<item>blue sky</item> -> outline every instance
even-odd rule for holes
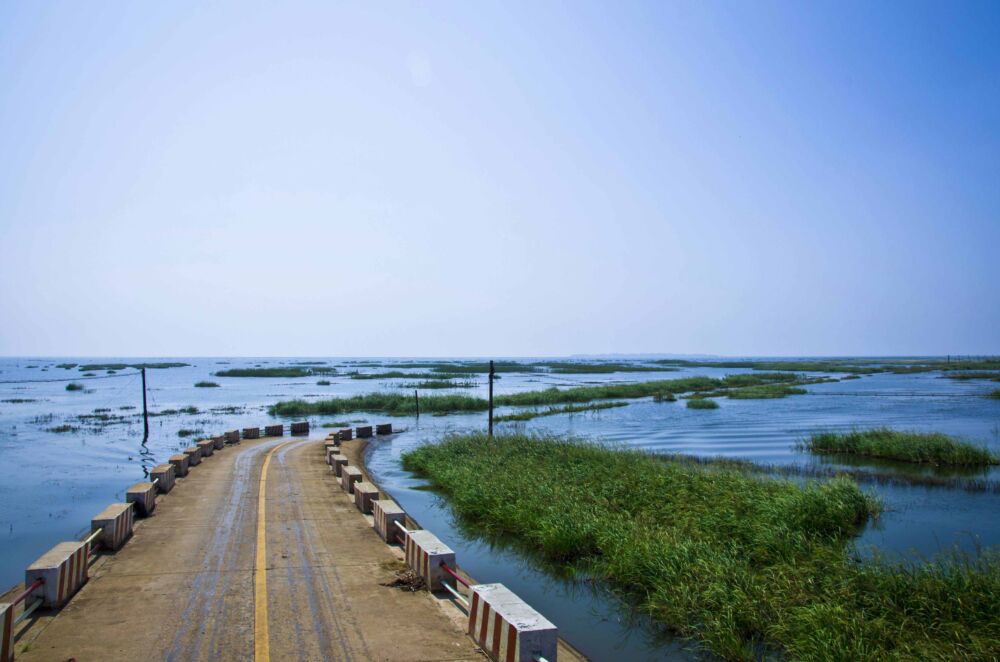
[[[844,2],[534,3],[94,3],[14,1],[0,4],[0,299],[0,355],[551,355],[618,352],[714,353],[732,355],[1000,353],[1000,176],[1000,6],[995,3]]]

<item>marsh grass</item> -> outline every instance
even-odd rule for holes
[[[177,435],[183,438],[196,435],[202,433],[203,430],[199,429],[185,429],[187,428],[178,430]]]
[[[459,375],[458,374],[427,372],[411,373],[400,371],[387,371],[389,372],[369,373],[352,372],[348,375],[351,379],[364,380],[407,379],[438,380],[449,380]]]
[[[322,379],[324,380],[318,380],[315,384],[322,386],[328,386],[332,383],[328,380]]]
[[[65,390],[71,392],[84,390],[84,386],[81,384],[73,382],[66,385]]]
[[[674,371],[678,368],[655,364],[639,364],[615,362],[584,362],[562,361],[546,361],[544,362],[536,362],[530,365],[537,367],[539,366],[548,368],[553,374],[603,374],[619,372],[657,372]]]
[[[774,399],[783,398],[790,395],[795,395],[808,394],[807,390],[803,388],[781,385],[761,385],[738,388],[730,391],[726,395],[731,399]]]
[[[718,409],[719,407],[718,403],[714,400],[706,398],[691,398],[686,400],[686,407],[690,409],[702,409],[706,410],[711,409]]]
[[[996,372],[962,372],[946,373],[944,376],[950,379],[963,381],[972,380],[985,380],[1000,381],[1000,373]]]
[[[602,410],[612,408],[627,406],[629,403],[621,402],[605,402],[585,405],[569,405],[561,407],[551,407],[545,410],[537,410],[518,412],[494,417],[494,422],[521,421],[530,420],[534,418],[562,414],[568,414]]]
[[[426,477],[448,500],[462,524],[491,540],[510,540],[534,550],[567,573],[605,583],[625,599],[678,634],[696,639],[706,649],[726,659],[920,659],[924,660],[991,659],[1000,645],[1000,623],[995,614],[1000,598],[1000,565],[994,555],[979,558],[943,557],[932,563],[912,564],[857,560],[850,550],[857,528],[879,513],[879,503],[846,478],[801,483],[764,477],[741,469],[681,462],[569,440],[521,435],[472,435],[454,436],[403,455],[404,467]]]
[[[53,433],[65,433],[74,432],[79,430],[79,428],[68,424],[63,424],[53,427],[49,428],[48,427],[46,431]]]
[[[116,363],[104,363],[84,364],[79,366],[80,371],[123,370],[128,368],[139,369],[165,369],[190,366],[186,363],[176,362],[156,362],[154,363],[138,363],[134,364]],[[63,364],[72,366],[74,364]]]
[[[462,381],[452,380],[432,379],[426,381],[400,384],[400,388],[415,389],[438,389],[461,388],[473,388],[479,385],[477,382],[469,380],[460,380]]]
[[[262,378],[297,378],[322,375],[332,375],[337,373],[336,368],[320,367],[309,367],[287,366],[270,368],[259,367],[253,368],[237,368],[218,371],[215,375],[221,377]]]
[[[866,430],[854,430],[846,433],[826,432],[814,434],[799,445],[801,449],[818,454],[841,454],[886,459],[914,463],[957,466],[986,466],[1000,463],[1000,459],[988,450],[941,433],[925,433],[895,430],[885,427]]]
[[[996,389],[995,389],[985,396],[985,397],[993,399],[1000,399],[1000,388]]]
[[[269,415],[276,416],[337,415],[345,413],[362,411],[381,412],[392,415],[408,415],[416,413],[416,402],[413,396],[393,393],[372,393],[344,398],[334,398],[310,402],[302,400],[283,401],[269,407]],[[460,395],[435,395],[420,397],[420,413],[443,414],[459,412],[482,411],[488,408],[488,402],[483,399]]]
[[[218,383],[210,381],[199,381],[194,384],[195,387],[200,388],[216,388],[221,386]]]

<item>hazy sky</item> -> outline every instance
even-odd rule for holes
[[[330,3],[41,2],[7,0],[0,13],[0,355],[548,355],[617,352],[715,353],[728,355],[998,353],[1000,341],[1000,3],[894,2],[536,2]]]

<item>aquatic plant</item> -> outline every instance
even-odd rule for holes
[[[49,428],[48,427],[46,431],[54,433],[65,433],[78,431],[79,427],[75,427],[68,424],[63,424],[61,425]]]
[[[534,410],[519,412],[498,416],[494,416],[494,422],[519,421],[524,421],[539,417],[563,414],[579,413],[583,412],[604,410],[605,409],[627,406],[629,403],[621,402],[605,402],[585,405],[569,405],[561,407],[551,407],[545,410]]]
[[[1000,459],[988,450],[941,433],[925,433],[895,430],[887,427],[865,430],[855,430],[843,433],[825,432],[814,434],[799,445],[803,450],[818,454],[842,454],[937,465],[974,466],[998,464]]]
[[[199,381],[194,384],[195,387],[202,388],[210,388],[221,387],[218,383],[210,381]]]
[[[789,395],[797,395],[809,393],[804,388],[781,385],[762,385],[758,386],[751,386],[734,389],[725,394],[731,399],[772,399],[783,398]]]
[[[653,400],[656,402],[676,402],[677,398],[675,394],[667,392],[669,393],[658,393],[653,395]]]
[[[994,609],[1000,598],[1000,564],[993,554],[974,559],[948,555],[929,563],[883,563],[856,559],[850,546],[857,529],[880,511],[880,504],[847,479],[799,482],[773,479],[734,468],[696,464],[550,437],[472,434],[445,438],[442,443],[424,446],[403,455],[404,467],[425,477],[445,496],[461,523],[493,543],[517,545],[564,571],[607,584],[630,603],[679,634],[696,639],[707,650],[725,659],[989,659],[1000,646],[1000,626]]]
[[[75,383],[70,383],[66,385],[65,390],[70,392],[77,391],[82,391],[85,387],[81,384],[77,383],[73,382]]]
[[[686,407],[690,409],[716,409],[720,407],[715,400],[704,398],[689,398],[686,402]]]
[[[214,375],[221,377],[260,378],[298,378],[311,376],[336,374],[336,368],[287,366],[285,367],[263,368],[237,368],[218,371]]]
[[[315,384],[322,386],[328,386],[332,383],[328,380],[322,379],[324,380],[318,380]]]
[[[200,429],[180,429],[177,433],[178,436],[182,438],[199,434],[204,431]]]
[[[988,394],[987,393],[986,397],[994,399],[1000,399],[1000,388],[996,389],[995,389]]]
[[[460,381],[452,380],[431,379],[426,381],[400,384],[399,387],[409,389],[437,389],[460,388],[473,388],[479,385],[476,381],[464,380]]]
[[[363,395],[340,398],[334,398],[310,402],[303,400],[284,401],[268,407],[269,415],[287,417],[319,414],[324,415],[335,415],[351,412],[362,411],[381,412],[392,415],[407,415],[416,413],[416,401],[413,396],[394,393],[372,393]],[[460,395],[433,395],[419,398],[420,413],[444,413],[482,411],[488,408],[488,402],[483,399]]]
[[[165,369],[190,366],[186,363],[176,362],[156,362],[154,363],[137,363],[133,364],[119,363],[104,363],[84,364],[79,366],[79,371],[122,370],[127,368],[140,369]],[[69,366],[74,364],[65,364]]]
[[[677,370],[677,368],[656,364],[647,364],[612,362],[543,361],[530,364],[535,367],[545,367],[555,374],[603,374],[619,372],[660,372]]]
[[[351,379],[362,380],[410,379],[435,380],[448,380],[458,376],[459,374],[426,372],[418,373],[409,373],[397,370],[377,373],[363,373],[355,371],[347,374]]]

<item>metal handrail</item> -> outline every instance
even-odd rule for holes
[[[26,599],[29,595],[45,583],[44,578],[38,578],[20,594],[13,599],[11,603],[11,607]],[[13,622],[14,625],[18,624],[39,607],[43,603],[43,599],[39,598],[30,605],[25,607],[23,611]]]
[[[454,588],[450,585],[445,582],[441,582],[441,585],[447,590],[460,602],[468,609],[469,607],[469,603],[467,599],[463,596]]]
[[[446,562],[441,561],[439,565],[442,568],[458,582],[468,588],[471,587],[470,583],[455,572],[452,568],[448,566]]]

